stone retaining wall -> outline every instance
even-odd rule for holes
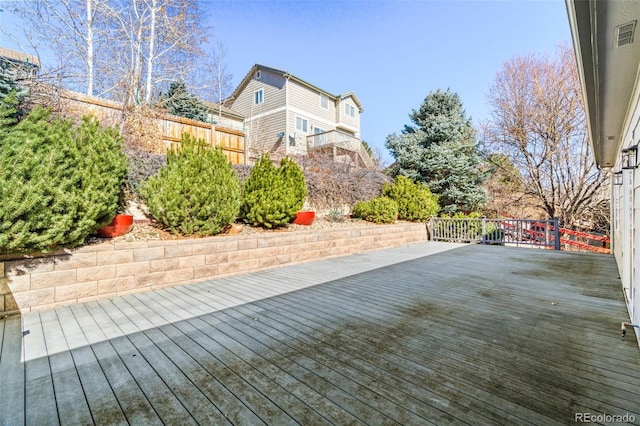
[[[283,265],[403,245],[428,240],[425,224],[400,223],[391,225],[376,225],[334,229],[275,232],[250,235],[222,236],[183,240],[156,240],[132,242],[110,241],[71,250],[45,257],[11,260],[0,260],[0,316],[54,307],[152,289],[207,280],[235,274],[261,270]]]

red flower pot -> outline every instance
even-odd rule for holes
[[[105,238],[111,238],[126,234],[126,233],[130,232],[133,227],[133,215],[119,214],[115,216],[110,225],[105,226],[98,229],[97,232],[98,236]]]
[[[294,224],[303,225],[310,225],[312,224],[315,217],[315,212],[313,211],[301,211],[300,213],[299,211],[293,221]]]

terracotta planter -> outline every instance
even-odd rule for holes
[[[133,227],[133,215],[117,214],[112,221],[110,225],[99,228],[97,232],[98,236],[105,238],[111,238],[126,234],[126,233],[130,232]]]
[[[294,224],[303,225],[310,225],[312,224],[315,217],[315,212],[313,211],[301,211],[300,213],[299,211],[293,221]]]

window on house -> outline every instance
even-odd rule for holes
[[[326,144],[326,136],[327,136],[324,129],[316,127],[312,128],[314,133],[313,142],[314,146],[317,146]]]
[[[257,71],[256,74],[256,79],[260,79],[261,77],[261,71]]]
[[[308,132],[308,120],[300,117],[296,117],[296,129],[297,131]]]
[[[353,105],[347,104],[345,102],[345,114],[352,117],[355,117],[355,108]]]
[[[328,97],[324,95],[320,95],[320,106],[324,109],[328,109]]]
[[[260,89],[254,92],[254,104],[259,104],[263,103],[264,99],[264,96],[263,89]]]

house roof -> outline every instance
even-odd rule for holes
[[[613,167],[623,143],[623,133],[633,113],[633,107],[629,106],[635,92],[640,89],[637,85],[637,76],[640,63],[640,51],[638,47],[639,37],[633,37],[633,33],[638,31],[637,18],[640,14],[640,2],[624,2],[597,0],[586,1],[566,0],[569,22],[578,64],[590,138],[596,162],[600,167]],[[630,38],[623,37],[630,34]]]
[[[38,57],[22,52],[12,50],[6,48],[0,47],[0,58],[4,58],[16,62],[29,63],[36,67],[40,68],[40,62]]]
[[[203,101],[206,107],[207,107],[216,112],[220,106],[221,107],[222,115],[233,118],[244,119],[244,116],[240,113],[228,107],[223,104],[219,104],[214,102],[207,101]]]
[[[340,100],[351,97],[361,113],[364,111],[360,101],[353,91],[350,91],[343,94],[335,95],[324,90],[294,75],[287,71],[259,64],[255,64],[245,76],[229,98],[226,99],[222,102],[224,103],[238,96],[251,79],[257,70],[261,70],[268,71],[277,74],[279,74],[286,78],[317,92],[335,100]]]

